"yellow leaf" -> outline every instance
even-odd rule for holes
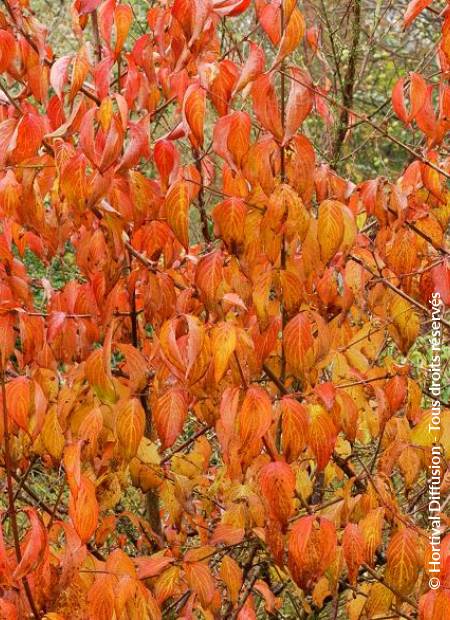
[[[392,537],[387,549],[387,559],[386,582],[389,586],[403,594],[408,595],[413,589],[417,580],[419,568],[419,563],[416,550],[419,545],[417,535],[412,529],[404,527]]]
[[[115,387],[111,377],[106,368],[102,349],[97,349],[90,355],[86,361],[85,370],[86,378],[100,400],[107,403],[114,403],[117,399]]]
[[[225,584],[227,588],[231,602],[236,604],[238,600],[240,591],[243,583],[243,571],[231,556],[225,556],[222,561],[219,573],[222,580]]]
[[[416,340],[420,330],[420,321],[418,316],[414,309],[409,302],[397,294],[393,294],[390,298],[389,305],[389,315],[393,321],[389,327],[389,332],[399,348],[405,355]]]
[[[114,15],[114,19],[116,30],[115,56],[117,57],[122,49],[129,32],[133,19],[133,15],[131,7],[125,4],[120,4],[115,8]]]
[[[335,445],[337,434],[335,426],[331,417],[328,413],[321,405],[315,404],[310,404],[308,410],[310,415],[309,438],[309,445],[317,461],[317,467],[320,472],[325,468],[329,461]]]
[[[318,220],[318,240],[320,248],[321,259],[326,263],[334,257],[340,246],[344,236],[344,225],[343,206],[340,202],[333,200],[324,200],[319,207]]]
[[[384,508],[375,508],[368,513],[360,522],[359,525],[365,544],[365,560],[369,565],[373,562],[375,553],[382,540],[382,530],[384,522],[385,510]]]
[[[188,248],[189,244],[188,216],[189,204],[189,190],[186,181],[177,181],[172,185],[167,194],[165,201],[166,212],[168,223],[174,234],[177,239],[184,248]]]
[[[90,68],[86,46],[83,45],[78,52],[76,56],[74,61],[71,79],[71,87],[69,95],[69,99],[72,100],[75,96],[82,86],[84,81],[86,78]]]
[[[45,421],[41,436],[46,449],[55,460],[60,460],[63,452],[65,441],[62,429],[58,417],[56,407],[51,407],[49,411],[47,412]]]

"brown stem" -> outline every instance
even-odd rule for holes
[[[91,17],[94,39],[96,48],[96,52],[99,63],[102,59],[102,49],[99,28],[97,11],[96,9],[91,13]]]
[[[169,461],[174,455],[182,451],[186,448],[190,446],[194,441],[205,434],[209,429],[207,426],[202,428],[198,431],[191,437],[175,449],[173,450],[162,459],[160,464],[162,465]]]
[[[290,394],[289,393],[289,391],[284,384],[276,375],[270,368],[267,364],[263,364],[263,369],[266,374],[271,381],[277,386],[280,392],[284,395]]]
[[[342,100],[343,106],[340,113],[339,124],[334,149],[334,157],[333,155],[334,166],[336,166],[340,157],[344,140],[348,130],[349,120],[349,110],[353,104],[354,90],[356,69],[357,59],[361,28],[360,27],[361,9],[360,0],[351,0],[353,17],[352,32],[352,39],[346,73],[344,79],[342,94]]]
[[[10,6],[8,0],[0,0],[2,1],[14,24],[20,33],[26,40],[36,53],[40,55],[39,49],[30,34],[18,25],[13,11]],[[83,85],[80,87],[80,91],[96,103],[100,104],[98,97]],[[44,64],[50,67],[52,66],[54,61],[44,58],[43,60]]]
[[[209,231],[207,214],[205,205],[203,185],[203,172],[201,164],[201,154],[197,149],[193,149],[193,154],[196,168],[199,174],[201,181],[199,188],[197,199],[198,208],[202,224],[202,232],[204,240],[208,247],[211,243],[211,239]]]
[[[429,316],[431,315],[431,311],[426,307],[422,304],[394,285],[384,278],[380,279],[382,283],[414,306]],[[350,255],[350,258],[361,266],[369,273],[373,276],[378,278],[378,274],[377,274],[364,263],[365,262],[353,255]],[[447,327],[450,328],[450,322],[445,319],[441,316],[440,322]]]
[[[433,162],[427,159],[414,149],[397,138],[371,120],[368,116],[353,109],[347,108],[347,111],[362,122],[367,124],[390,141],[405,150],[412,156],[448,179],[450,179],[450,173],[440,167]],[[308,88],[313,92],[326,100],[335,106],[341,109],[346,107],[332,97],[312,86],[284,72],[285,75],[292,80],[297,82]]]
[[[149,490],[146,495],[146,505],[147,519],[153,531],[161,537],[162,531],[162,527],[160,515],[159,495],[156,490]],[[139,350],[139,340],[138,323],[137,319],[138,315],[136,305],[136,292],[134,286],[131,298],[131,328],[132,343],[135,348]],[[146,424],[145,427],[145,437],[150,439],[152,434],[152,413],[149,405],[148,398],[147,389],[140,396],[140,401],[145,413]],[[130,273],[132,269],[134,253],[130,250],[129,253],[129,259]]]

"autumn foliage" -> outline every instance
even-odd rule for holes
[[[421,133],[421,147],[403,144],[410,161],[399,179],[372,178],[358,184],[340,177],[316,152],[301,126],[312,117],[325,133],[341,110],[329,87],[317,24],[309,23],[294,0],[163,0],[148,3],[145,24],[136,20],[133,5],[113,0],[74,0],[68,17],[79,44],[77,52],[56,57],[30,0],[3,0],[0,20],[0,320],[2,535],[0,539],[0,617],[5,619],[90,620],[310,618],[417,618],[439,620],[450,617],[450,535],[443,532],[441,589],[428,589],[426,487],[431,448],[429,398],[409,356],[428,328],[430,294],[438,290],[445,305],[450,303],[448,153],[444,146],[450,127],[450,11],[441,14],[442,35],[436,48],[441,74],[432,80],[417,72],[400,79],[392,93],[392,108],[404,125]],[[450,411],[443,406],[441,431],[443,495],[449,491]],[[37,263],[45,270],[55,263],[70,264],[72,276],[57,284],[29,268]],[[411,1],[405,15],[406,28],[433,2]],[[350,109],[349,123],[368,122],[389,141],[389,131]],[[227,36],[238,19],[248,24],[246,37]],[[302,65],[291,62],[292,53],[301,49]]]

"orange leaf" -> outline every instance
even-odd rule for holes
[[[281,600],[276,597],[269,586],[266,582],[260,579],[255,582],[254,589],[256,591],[261,595],[264,601],[265,605],[264,604],[265,610],[268,614],[276,614],[276,610],[281,606]]]
[[[156,555],[149,557],[139,557],[134,560],[137,568],[138,579],[145,579],[157,576],[169,565],[174,562],[174,558],[160,555]]]
[[[61,458],[65,443],[63,432],[58,417],[56,407],[52,407],[47,413],[41,435],[42,440],[46,449],[53,458],[59,461]]]
[[[98,518],[99,510],[94,483],[84,475],[81,475],[80,484],[76,498],[71,494],[69,501],[69,514],[75,529],[83,543],[87,542],[95,532],[98,522]]]
[[[186,181],[178,181],[173,184],[169,190],[165,200],[165,205],[168,223],[177,239],[183,247],[188,248],[189,244],[188,214],[189,208],[189,190]]]
[[[320,205],[318,219],[318,239],[320,248],[321,260],[326,263],[334,257],[339,248],[344,236],[344,219],[342,209],[343,205],[337,201],[331,200],[325,200]]]
[[[419,559],[417,554],[419,546],[419,542],[417,534],[410,528],[404,527],[393,535],[387,549],[387,560],[386,583],[394,589],[405,595],[411,593],[417,581],[419,570]]]
[[[375,553],[382,541],[382,533],[385,513],[385,509],[381,507],[369,511],[365,517],[361,520],[359,524],[364,540],[364,553],[366,563],[372,564],[374,559]]]
[[[160,575],[159,575],[155,584],[154,590],[157,603],[160,605],[166,600],[174,594],[180,577],[180,569],[176,566],[171,566]]]
[[[7,408],[10,418],[21,428],[26,431],[28,429],[28,425],[30,413],[31,397],[30,380],[25,377],[17,377],[6,384]]]
[[[120,343],[115,346],[122,353],[125,358],[125,365],[126,371],[129,377],[129,384],[131,389],[137,392],[145,386],[147,378],[147,361],[141,352],[132,345],[124,343]]]
[[[191,589],[198,597],[203,608],[208,608],[213,598],[216,589],[216,585],[208,566],[199,562],[186,562],[184,566],[187,581]]]
[[[225,584],[227,588],[231,602],[235,605],[238,601],[239,595],[243,582],[243,571],[231,556],[225,556],[222,561],[219,573],[222,580]]]
[[[116,579],[114,575],[103,575],[98,576],[89,590],[88,597],[89,608],[91,617],[97,620],[111,620],[114,615],[116,592]]]
[[[277,56],[275,60],[275,66],[279,63],[297,48],[305,33],[306,27],[303,15],[299,9],[295,7],[285,27]]]
[[[212,306],[217,299],[217,292],[223,279],[223,265],[224,259],[223,254],[219,249],[203,257],[199,262],[197,267],[195,281],[207,305]]]
[[[355,583],[359,568],[364,561],[364,539],[360,529],[357,524],[349,523],[345,528],[342,541],[344,557],[348,568],[348,575],[349,581],[353,586]]]
[[[393,108],[398,117],[407,125],[419,114],[427,100],[428,92],[427,85],[423,77],[416,73],[410,72],[410,84],[409,88],[411,108],[409,114],[407,110],[404,97],[404,92],[405,78],[400,78],[395,85],[392,92],[392,100]]]
[[[236,83],[238,76],[238,70],[235,64],[229,60],[222,60],[218,65],[218,74],[211,83],[209,89],[209,93],[211,100],[220,117],[229,113],[229,105],[235,83]]]
[[[268,36],[272,44],[275,46],[279,44],[281,37],[281,30],[280,7],[271,2],[264,5],[260,10],[257,3],[257,17],[261,26]]]
[[[128,35],[133,19],[133,14],[131,6],[124,4],[120,4],[115,8],[114,15],[114,21],[116,29],[116,40],[114,53],[116,58],[120,54]]]
[[[311,323],[306,313],[299,313],[294,318],[289,321],[284,330],[283,335],[283,342],[286,360],[293,373],[300,378],[304,378],[306,373],[312,366],[314,361],[312,332]]]
[[[119,402],[116,421],[116,431],[121,451],[127,459],[131,459],[137,452],[140,442],[144,435],[145,425],[145,412],[139,400],[134,398],[121,404]]]
[[[223,524],[219,523],[215,529],[213,534],[210,540],[210,544],[217,545],[215,544],[223,543],[227,545],[235,545],[241,542],[244,538],[245,532],[244,528],[234,527],[233,525]]]
[[[292,515],[294,507],[293,503],[293,499],[295,488],[295,476],[291,468],[287,463],[279,461],[270,463],[264,466],[259,473],[259,480],[263,498],[265,500],[270,518],[278,522],[284,529],[287,524],[289,519]]]
[[[73,65],[71,79],[71,86],[69,95],[69,99],[72,101],[82,86],[87,76],[90,69],[90,66],[86,47],[83,45],[78,52],[75,58]]]
[[[282,423],[282,452],[287,461],[291,462],[296,460],[304,449],[306,445],[308,434],[309,419],[306,407],[291,397],[286,396],[281,399]]]
[[[214,358],[214,376],[216,383],[219,383],[228,368],[230,358],[235,350],[237,342],[236,328],[231,323],[221,323],[215,327],[212,334],[212,347]]]
[[[249,116],[246,112],[235,112],[227,116],[230,122],[227,143],[227,147],[237,168],[241,168],[242,161],[248,150],[250,142],[250,138],[251,120]]]
[[[154,159],[159,172],[164,189],[168,186],[171,175],[178,162],[178,154],[176,148],[170,140],[160,139],[155,143],[154,150]]]
[[[296,583],[303,589],[310,589],[324,573],[333,561],[336,553],[337,540],[335,528],[332,522],[324,517],[307,516],[298,520],[290,532],[288,545],[289,567]]]
[[[199,149],[203,145],[204,135],[204,123],[206,99],[206,94],[204,89],[198,85],[191,85],[187,90],[184,98],[183,107],[183,114],[187,125],[189,129],[189,137],[194,148]]]
[[[239,428],[241,443],[243,446],[256,440],[261,439],[270,427],[272,420],[272,406],[270,398],[266,391],[259,387],[252,386],[248,389],[239,414]]]
[[[313,404],[308,407],[310,415],[309,438],[308,444],[315,456],[317,463],[317,467],[320,472],[325,468],[329,461],[335,445],[337,434],[335,426],[331,417],[321,405]]]
[[[85,369],[86,378],[100,400],[109,403],[114,403],[117,399],[115,388],[111,378],[108,374],[105,365],[103,351],[102,349],[97,349],[87,358]]]
[[[218,230],[217,234],[220,235],[230,249],[233,249],[233,243],[238,246],[242,244],[244,239],[244,233],[245,221],[247,210],[245,203],[241,198],[234,197],[217,204],[214,209],[212,215]]]

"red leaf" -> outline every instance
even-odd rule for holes
[[[439,293],[443,304],[447,306],[450,305],[450,267],[447,263],[442,263],[431,270],[431,273],[434,285],[434,290]]]
[[[275,74],[271,74],[265,74],[261,76],[253,83],[252,89],[253,109],[261,125],[271,133],[280,143],[283,138],[283,130],[281,121],[279,104],[273,82]]]
[[[137,568],[138,579],[145,579],[157,576],[169,565],[174,562],[174,558],[160,555],[155,555],[150,557],[139,557],[135,559],[135,564]]]
[[[404,27],[407,28],[416,18],[421,12],[431,4],[432,0],[411,0],[408,6],[404,16]]]
[[[141,158],[145,159],[149,159],[150,155],[149,138],[149,116],[147,115],[138,122],[130,123],[129,130],[131,137],[125,149],[125,151],[118,164],[116,172],[124,170],[128,170],[134,167],[140,162]]]
[[[28,516],[30,523],[30,529],[27,535],[27,542],[20,562],[13,573],[13,578],[19,580],[29,574],[43,559],[47,541],[47,534],[46,529],[35,509],[31,508],[26,508],[25,510]]]
[[[263,6],[261,10],[257,11],[257,17],[261,26],[268,36],[272,44],[275,46],[279,44],[281,37],[281,29],[280,8],[274,3],[270,3]]]
[[[293,80],[291,82],[291,88],[286,106],[286,117],[284,143],[285,144],[294,136],[300,126],[312,110],[313,104],[313,96],[311,90],[307,87],[312,84],[309,74],[305,71],[295,68],[290,69]]]
[[[154,150],[154,158],[161,180],[163,187],[167,187],[172,174],[174,171],[178,163],[178,153],[174,145],[170,140],[160,139],[155,143]]]
[[[405,78],[400,78],[396,83],[392,91],[392,103],[393,109],[398,117],[404,124],[408,124],[408,118],[409,116],[406,108],[404,96],[404,90]]]
[[[153,412],[153,417],[157,432],[162,444],[162,448],[168,448],[173,445],[177,438],[181,435],[188,411],[188,399],[186,391],[182,389],[174,388],[169,390],[157,400],[156,406]]]
[[[264,52],[262,47],[252,42],[249,42],[249,54],[241,72],[238,82],[234,89],[235,94],[240,91],[248,84],[262,74],[264,70],[265,60]]]
[[[250,0],[213,0],[213,10],[219,15],[223,17],[226,16],[236,16],[241,14],[246,11],[250,4]]]
[[[101,2],[101,0],[79,0],[78,13],[81,15],[87,14],[92,12],[97,9]]]
[[[229,105],[234,86],[238,78],[238,69],[234,62],[227,60],[222,60],[218,66],[218,74],[211,83],[209,90],[211,100],[217,111],[220,116],[226,115],[229,111]]]
[[[0,73],[6,71],[14,58],[16,50],[16,43],[15,39],[11,33],[6,30],[1,29],[0,32]]]
[[[410,112],[407,111],[404,96],[404,92],[405,78],[400,78],[392,90],[392,100],[393,108],[398,117],[407,125],[415,119],[426,103],[428,92],[427,85],[423,77],[417,73],[411,72],[409,89],[411,108]]]

